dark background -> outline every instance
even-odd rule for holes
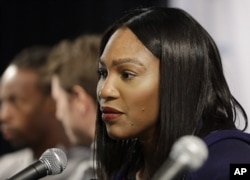
[[[130,9],[138,7],[155,6],[166,6],[166,0],[70,0],[66,1],[58,0],[15,0],[17,1],[9,0],[1,2],[1,46],[0,50],[1,60],[1,73],[10,60],[22,49],[32,45],[39,44],[52,45],[64,38],[73,38],[83,33],[101,33],[112,23]]]
[[[0,73],[2,73],[14,56],[24,48],[34,45],[53,45],[65,38],[71,39],[85,33],[101,33],[110,25],[127,11],[138,7],[159,6],[167,6],[167,0],[80,0],[70,0],[66,1],[60,0],[15,0],[17,1],[9,0],[3,0],[0,2],[1,14],[1,35],[0,60],[1,64]],[[0,132],[0,155],[13,150],[8,143],[3,140]]]

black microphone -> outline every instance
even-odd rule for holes
[[[65,154],[62,150],[55,148],[50,148],[52,149],[47,149],[41,156],[38,161],[36,161],[32,164],[27,167],[16,174],[8,178],[7,180],[34,180],[39,179],[48,175],[52,175],[59,174],[66,168],[67,162],[67,158]]]
[[[181,179],[185,173],[197,170],[198,169],[202,166],[207,159],[208,155],[208,150],[206,144],[199,138],[195,136],[189,135],[182,137],[174,143],[174,144],[170,152],[169,157],[163,164],[155,174],[152,180],[174,180]]]

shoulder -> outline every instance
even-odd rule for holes
[[[4,155],[0,157],[0,161],[1,163],[4,162],[13,162],[11,161],[16,162],[21,161],[23,162],[30,161],[34,160],[32,158],[33,155],[31,150],[26,148],[21,150],[20,150],[10,153]]]
[[[91,179],[94,175],[94,168],[93,166],[94,164],[92,156],[92,149],[88,147],[80,146],[74,146],[64,151],[68,154],[67,155],[68,163],[67,161],[67,166],[66,168],[62,173],[55,176],[50,176],[46,177],[46,180],[55,180],[82,179]]]
[[[223,130],[212,133],[206,137],[204,139],[208,147],[209,153],[208,159],[205,163],[199,170],[195,172],[190,174],[187,179],[212,179],[216,178],[225,179],[229,179],[230,169],[230,164],[236,163],[246,163],[250,164],[250,158],[249,154],[250,150],[250,134],[237,130]]]
[[[245,145],[250,145],[250,134],[248,133],[246,133],[236,129],[232,129],[230,130],[222,130],[213,132],[204,138],[204,140],[208,146],[209,147],[219,143],[220,142],[222,142],[226,140],[236,140],[243,143]]]
[[[29,149],[22,149],[24,150],[19,150],[15,152],[9,153],[5,155],[0,158],[0,168],[1,166],[0,177],[3,178],[7,178],[12,175],[16,173],[28,165],[32,162],[33,162],[33,155],[31,150]]]
[[[222,161],[230,163],[250,163],[250,156],[246,157],[247,153],[248,155],[250,151],[250,134],[237,130],[221,130],[223,131],[219,131],[212,133],[206,137],[204,139],[208,147],[209,153],[209,158],[208,160],[218,161]]]

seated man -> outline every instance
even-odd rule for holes
[[[93,172],[92,149],[95,131],[96,113],[96,97],[97,73],[96,71],[100,38],[98,35],[83,35],[73,41],[65,40],[60,43],[53,48],[49,56],[49,74],[52,74],[52,95],[57,103],[56,115],[58,119],[62,121],[66,132],[72,144],[79,148],[79,151],[84,152],[82,164],[76,170],[72,179],[89,179],[93,178]]]
[[[73,156],[69,148],[70,147],[70,143],[65,133],[61,122],[56,119],[55,112],[55,103],[51,95],[50,79],[44,72],[48,55],[51,50],[46,47],[38,47],[33,47],[23,50],[21,53],[17,55],[4,72],[1,78],[0,94],[1,106],[0,114],[1,124],[1,131],[5,139],[15,148],[20,149],[12,153],[6,154],[0,158],[0,179],[5,179],[15,174],[29,165],[38,159],[45,150],[56,147],[65,151],[68,157],[68,165],[62,174],[58,175],[48,176],[43,179],[70,179],[71,174],[73,169],[77,166],[80,161],[78,155]]]

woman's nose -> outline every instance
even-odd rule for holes
[[[115,83],[116,85],[115,81],[116,82],[115,78],[106,78],[105,80],[101,80],[98,82],[97,91],[98,99],[114,99],[118,97],[119,95],[119,93],[117,89]]]

